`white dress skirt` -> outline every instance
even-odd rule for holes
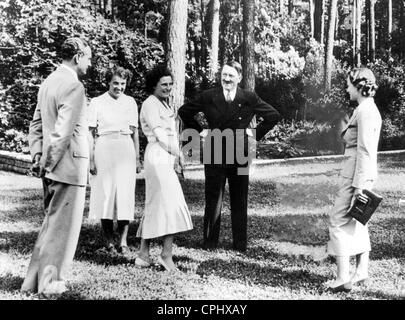
[[[96,219],[127,220],[132,221],[134,218],[136,175],[136,155],[133,141],[129,135],[117,132],[111,134],[101,135],[96,139],[95,148],[95,162],[97,174],[91,176],[90,181],[91,188],[90,201],[89,219]]]
[[[329,240],[327,246],[327,253],[334,256],[351,256],[363,253],[371,250],[370,238],[369,237],[368,226],[361,223],[347,214],[347,212],[350,208],[355,189],[352,185],[353,181],[353,177],[346,177],[341,175],[339,178],[339,188],[335,202],[329,216]],[[355,154],[350,156],[344,163],[342,171],[348,168],[355,166],[356,159]]]
[[[189,211],[176,173],[174,169],[174,163],[175,157],[171,155],[160,146],[158,142],[149,142],[145,150],[144,163],[145,191],[145,209],[136,236],[145,239],[149,239],[191,230],[193,226]]]

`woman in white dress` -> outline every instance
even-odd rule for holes
[[[158,257],[158,262],[167,270],[177,270],[172,258],[172,247],[174,234],[193,229],[192,222],[177,175],[174,169],[175,160],[178,158],[181,168],[184,160],[179,144],[175,123],[176,116],[172,107],[167,103],[173,83],[172,75],[165,67],[159,66],[149,72],[146,76],[146,86],[151,95],[143,102],[140,114],[141,127],[148,140],[148,144],[145,151],[144,160],[145,194],[145,209],[137,233],[137,237],[141,237],[141,245],[139,254],[135,261],[136,266],[146,267],[151,265],[149,251],[150,239],[163,237],[163,250]]]
[[[330,239],[327,246],[328,254],[335,256],[337,267],[337,278],[325,284],[333,292],[342,291],[350,291],[353,284],[359,284],[368,279],[368,271],[369,253],[371,249],[368,227],[346,214],[357,196],[364,203],[367,199],[362,192],[365,189],[371,190],[377,177],[377,151],[382,121],[380,114],[373,98],[377,89],[376,80],[371,70],[364,68],[355,68],[349,74],[347,81],[347,90],[351,101],[356,101],[358,105],[342,133],[345,144],[345,154],[346,158],[339,176],[339,189],[334,206],[329,216],[329,233]],[[350,277],[350,256],[356,256],[356,270]]]
[[[135,100],[124,93],[127,83],[131,75],[129,71],[121,67],[115,67],[107,72],[106,79],[109,87],[108,91],[101,95],[92,99],[89,106],[89,128],[92,134],[90,161],[90,172],[92,176],[90,180],[91,189],[89,219],[101,220],[102,228],[107,250],[116,253],[114,242],[114,220],[116,220],[120,236],[118,251],[125,255],[130,251],[127,244],[127,235],[130,221],[134,219],[136,172],[140,170],[139,153],[138,122],[138,109]]]

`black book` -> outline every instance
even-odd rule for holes
[[[375,193],[365,189],[364,188],[363,193],[369,200],[365,203],[362,202],[357,198],[352,206],[347,213],[354,218],[360,222],[364,225],[368,222],[382,200],[383,198],[379,195]]]

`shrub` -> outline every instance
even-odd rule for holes
[[[273,129],[269,131],[263,139],[263,144],[259,148],[259,157],[262,158],[266,157],[275,158],[286,158],[302,156],[309,156],[323,154],[329,154],[336,153],[336,145],[340,145],[341,141],[336,136],[335,131],[331,124],[324,122],[323,123],[314,121],[289,121],[281,120]]]
[[[38,86],[42,81],[56,66],[59,61],[57,56],[60,46],[67,37],[74,36],[84,37],[89,43],[93,52],[93,66],[90,70],[87,78],[83,80],[89,97],[94,97],[106,90],[104,79],[107,68],[115,62],[132,71],[133,77],[127,88],[127,92],[137,100],[139,107],[146,94],[143,88],[143,78],[146,71],[153,65],[163,60],[163,50],[161,45],[151,40],[145,39],[143,35],[137,31],[127,29],[121,22],[112,22],[92,11],[89,2],[84,0],[54,0],[50,1],[32,0],[7,0],[1,3],[0,18],[0,29],[2,30],[0,38],[0,65],[0,89],[2,93],[0,100],[0,139],[3,146],[13,148],[17,146],[6,143],[5,131],[15,128],[19,132],[26,133],[35,107]]]

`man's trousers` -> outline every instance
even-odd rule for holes
[[[75,254],[82,222],[85,199],[85,186],[76,186],[63,183],[44,178],[43,180],[45,217],[42,226],[35,244],[25,280],[21,289],[24,291],[31,291],[40,293],[45,290],[43,283],[44,270],[54,270],[52,278],[47,281],[63,281]]]
[[[242,251],[246,251],[247,241],[247,205],[248,195],[249,175],[238,175],[238,166],[227,166],[205,165],[205,200],[206,202],[204,220],[204,246],[208,248],[215,248],[218,244],[220,228],[221,212],[222,204],[226,181],[228,180],[230,199],[231,215],[233,239],[233,248]]]

